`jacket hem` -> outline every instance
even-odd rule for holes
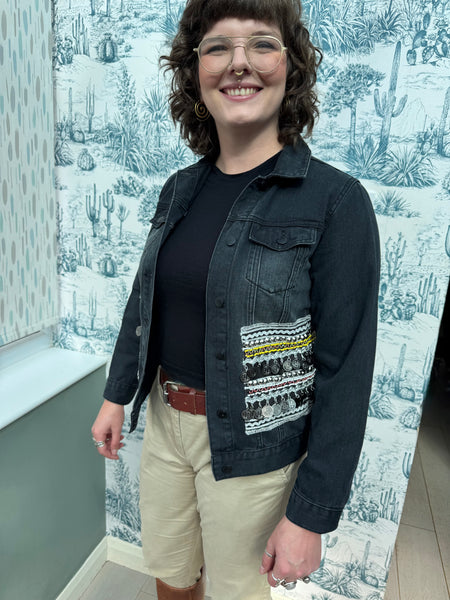
[[[137,390],[137,386],[129,386],[111,382],[108,380],[103,393],[104,398],[109,401],[117,404],[124,405],[129,404],[132,400]]]
[[[338,526],[343,509],[328,508],[319,506],[310,502],[293,491],[290,497],[286,511],[286,517],[295,524],[303,528],[320,534],[324,534],[335,530]]]

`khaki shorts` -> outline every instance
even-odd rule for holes
[[[192,586],[200,575],[200,569],[205,565],[213,600],[265,600],[271,597],[266,575],[258,574],[267,540],[284,513],[301,459],[284,468],[261,475],[239,477],[216,481],[212,473],[209,440],[206,417],[178,411],[164,403],[158,375],[150,393],[140,472],[140,503],[142,522],[142,539],[144,556],[150,574],[175,587],[182,588]]]

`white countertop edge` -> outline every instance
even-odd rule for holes
[[[47,348],[0,370],[0,429],[5,427],[69,387],[107,363],[107,357],[98,356],[67,350],[55,348]]]

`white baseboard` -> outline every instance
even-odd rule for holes
[[[107,559],[107,552],[108,538],[106,537],[103,539],[89,556],[69,583],[59,595],[56,600],[78,600],[85,591],[100,570]]]
[[[107,536],[107,560],[126,567],[140,572],[144,574],[149,575],[148,569],[144,566],[144,560],[142,548],[130,543],[111,536]]]

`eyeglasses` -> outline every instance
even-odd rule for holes
[[[234,56],[235,47],[243,47],[248,62],[254,70],[260,73],[271,73],[278,67],[281,61],[283,54],[287,49],[278,38],[268,35],[262,35],[260,36],[250,36],[242,38],[242,36],[235,36],[231,37],[221,36],[207,38],[201,41],[198,47],[193,49],[198,55],[201,66],[207,71],[211,73],[220,73],[225,71],[232,63]],[[235,39],[247,39],[244,44],[234,44],[232,40]]]

